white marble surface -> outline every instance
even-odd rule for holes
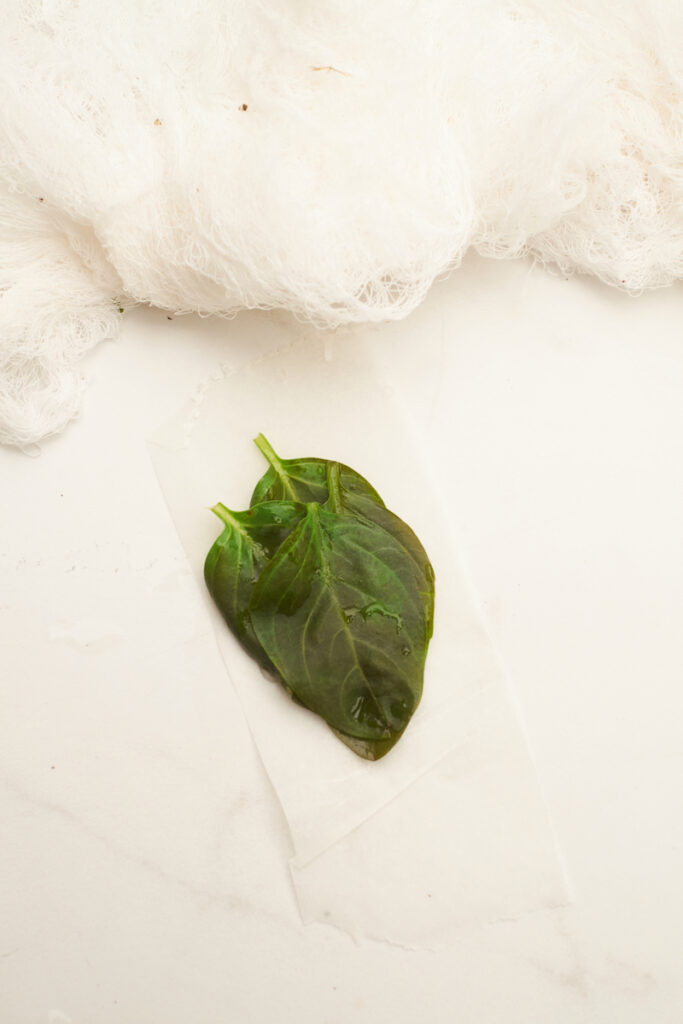
[[[35,458],[0,450],[0,821],[0,1019],[3,1024],[266,1024],[340,1024],[376,1021],[494,1024],[675,1024],[682,1019],[682,839],[683,395],[683,292],[678,288],[632,300],[585,280],[564,281],[523,265],[472,261],[437,287],[412,319],[372,331],[389,371],[430,429],[450,438],[449,487],[470,570],[495,640],[512,676],[546,797],[572,880],[573,905],[477,929],[441,952],[411,951],[379,942],[355,943],[341,930],[301,923],[286,863],[292,849],[284,821],[217,651],[209,618],[153,474],[144,440],[221,361],[233,367],[255,355],[260,314],[221,323],[140,310],[127,316],[121,341],[100,347],[85,366],[91,382],[82,417]]]

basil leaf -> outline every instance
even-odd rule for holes
[[[209,551],[204,566],[204,576],[209,591],[225,620],[246,651],[264,668],[272,672],[273,667],[257,638],[249,620],[248,607],[254,583],[265,566],[306,513],[305,505],[287,501],[272,501],[263,503],[244,512],[233,512],[220,502],[211,509],[224,523],[224,529]]]
[[[325,507],[330,511],[355,513],[362,515],[388,530],[401,544],[408,554],[423,571],[428,586],[422,595],[425,604],[427,631],[430,638],[433,631],[434,573],[426,553],[418,538],[408,525],[382,505],[372,501],[369,496],[347,490],[343,483],[339,464],[330,462],[327,469],[328,500]],[[374,740],[353,738],[333,728],[335,735],[358,755],[370,760],[379,760],[398,742],[403,733],[398,731],[386,739]]]
[[[248,612],[256,637],[284,682],[304,705],[320,715],[334,730],[355,740],[396,740],[406,726],[421,697],[425,657],[432,626],[433,574],[427,560],[421,567],[396,536],[370,520],[307,503],[306,514],[263,569],[254,586]]]
[[[348,466],[319,458],[280,460],[262,434],[255,441],[272,465],[254,490],[251,509],[236,514],[220,503],[213,508],[226,527],[206,557],[205,572],[206,583],[226,621],[248,653],[301,704],[323,717],[337,737],[358,755],[374,761],[384,756],[399,740],[420,698],[425,655],[433,624],[434,576],[428,557],[414,532],[387,508],[370,483]],[[343,678],[340,673],[345,661],[349,666]]]
[[[354,514],[369,520],[389,532],[400,544],[408,556],[413,559],[418,570],[425,577],[427,588],[421,592],[428,615],[429,638],[433,630],[434,572],[426,552],[413,530],[401,519],[385,506],[372,501],[368,495],[349,490],[344,481],[341,463],[327,462],[327,481],[328,499],[325,505],[326,510],[341,513]]]
[[[264,500],[290,500],[304,502],[318,502],[322,505],[327,499],[327,468],[330,460],[318,458],[281,459],[275,452],[265,437],[261,433],[255,440],[255,444],[270,463],[270,467],[256,485],[250,503],[253,506]],[[368,481],[350,467],[340,464],[342,482],[349,493],[364,497],[377,504],[383,505],[382,499]]]

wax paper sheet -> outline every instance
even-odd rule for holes
[[[234,371],[220,369],[193,400],[150,438],[150,453],[166,499],[194,572],[201,578],[204,557],[222,527],[207,509],[219,500],[234,509],[247,508],[254,484],[267,467],[251,440],[262,431],[282,457],[317,455],[348,463],[369,479],[390,507],[413,527],[428,551],[436,573],[435,629],[428,656],[423,699],[400,743],[381,762],[364,762],[338,741],[320,719],[292,702],[278,685],[266,679],[239,646],[206,596],[228,673],[237,690],[258,749],[284,811],[293,840],[292,872],[304,921],[321,919],[354,933],[416,946],[447,942],[463,928],[566,902],[565,879],[529,752],[510,699],[503,671],[479,616],[456,551],[452,510],[445,507],[434,470],[434,447],[411,416],[404,398],[385,378],[371,345],[349,334],[336,338],[306,332],[298,339],[285,331],[273,351]]]

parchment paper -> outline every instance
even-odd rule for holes
[[[447,942],[463,928],[566,902],[565,879],[526,742],[510,701],[503,672],[477,612],[455,550],[454,530],[435,479],[433,457],[399,394],[385,381],[369,345],[354,337],[334,338],[308,334],[233,372],[218,371],[201,396],[150,437],[150,451],[162,489],[194,571],[201,579],[204,559],[221,526],[207,508],[219,500],[234,509],[246,508],[254,485],[267,466],[251,440],[262,431],[282,457],[317,455],[348,463],[369,479],[390,507],[414,528],[429,553],[436,572],[435,629],[428,656],[423,700],[401,742],[379,763],[364,762],[338,741],[320,719],[293,703],[277,685],[267,680],[239,646],[206,596],[228,673],[240,696],[249,725],[290,827],[295,853],[290,864],[304,920],[328,921],[351,932],[413,946]]]

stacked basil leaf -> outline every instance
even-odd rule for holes
[[[360,474],[340,463],[318,458],[280,459],[262,435],[255,442],[270,464],[253,493],[249,510],[235,513],[219,502],[213,509],[225,527],[209,552],[204,567],[206,584],[224,619],[246,651],[302,705],[321,716],[341,740],[362,757],[375,761],[389,751],[400,738],[421,698],[426,653],[433,626],[434,573],[424,548],[412,530],[385,506],[377,492]]]

